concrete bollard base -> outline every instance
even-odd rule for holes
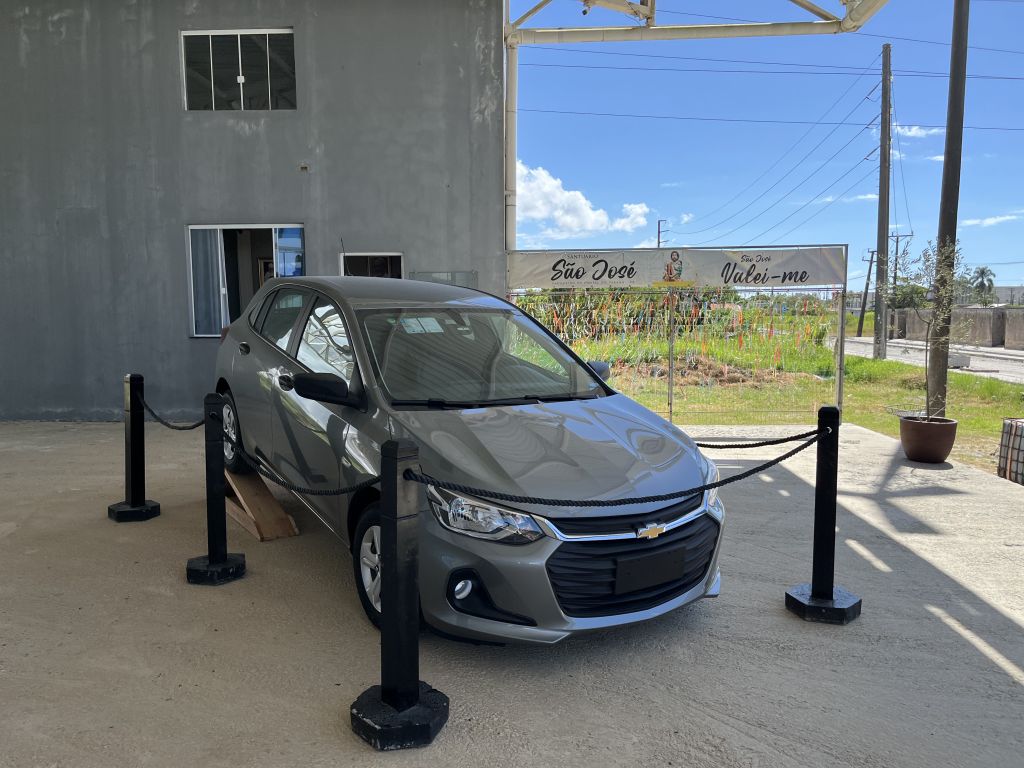
[[[381,685],[373,686],[362,693],[351,706],[351,727],[358,736],[379,751],[388,751],[426,746],[431,743],[447,721],[449,713],[449,698],[444,694],[420,680],[418,703],[403,711],[396,710],[382,700]]]
[[[862,606],[862,599],[840,587],[833,587],[833,596],[831,600],[812,597],[810,584],[800,584],[786,592],[785,599],[786,608],[806,621],[810,621],[842,625],[850,623],[860,615]]]
[[[245,555],[240,553],[227,553],[225,561],[218,563],[211,563],[207,555],[191,558],[187,561],[186,572],[187,583],[194,584],[216,586],[236,580],[244,576],[246,568]]]
[[[114,504],[108,505],[108,518],[118,523],[127,522],[135,522],[148,520],[160,515],[160,503],[147,499],[140,505],[132,505],[125,501]]]

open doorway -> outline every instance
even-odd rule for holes
[[[274,277],[300,276],[305,274],[303,226],[299,225],[198,225],[189,227],[189,254],[192,330],[192,336],[218,336],[222,328],[239,317],[253,296],[266,281]]]

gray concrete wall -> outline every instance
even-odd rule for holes
[[[951,335],[953,343],[967,344],[988,347],[1002,346],[1007,333],[1008,313],[1015,311],[1001,308],[954,308],[952,312],[951,325]],[[931,317],[931,310],[897,309],[897,324],[904,329],[905,338],[909,340],[927,341],[927,325]]]
[[[1004,345],[1006,349],[1020,350],[1024,350],[1024,308],[1005,309],[1005,336]]]
[[[1003,308],[961,308],[953,310],[952,320],[954,327],[962,328],[960,342],[985,347],[1002,346],[1004,342],[1005,330],[1005,314]]]
[[[481,289],[501,292],[503,285],[501,0],[380,0],[374,3],[333,0],[156,0],[0,1],[0,217],[2,221],[0,297],[5,335],[0,354],[0,418],[120,418],[120,377],[129,370],[145,374],[151,403],[171,416],[195,415],[211,382],[217,339],[190,339],[186,225],[300,223],[305,226],[307,274],[337,274],[342,237],[348,251],[402,251],[412,270],[479,270]],[[180,30],[295,27],[298,110],[272,112],[188,112],[183,109]]]

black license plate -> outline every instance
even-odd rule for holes
[[[681,579],[686,571],[686,547],[677,547],[652,554],[642,554],[617,558],[615,594],[619,595],[645,589]]]

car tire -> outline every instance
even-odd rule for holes
[[[222,410],[223,427],[226,437],[231,437],[237,444],[242,445],[241,431],[236,406],[230,391],[226,390],[223,394],[225,400]],[[235,474],[246,474],[253,471],[251,466],[241,456],[238,449],[225,439],[224,444],[224,460],[226,469]]]
[[[357,523],[352,539],[351,550],[355,588],[363,609],[371,623],[379,629],[381,620],[380,601],[381,575],[380,549],[381,543],[381,516],[378,502],[373,502],[364,510]]]

